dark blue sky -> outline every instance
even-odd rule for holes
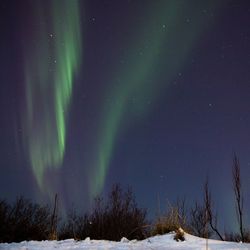
[[[207,175],[222,226],[234,225],[234,206],[231,176],[232,156],[235,151],[240,158],[243,185],[247,210],[250,205],[248,194],[250,170],[250,3],[246,1],[185,1],[108,1],[81,1],[79,7],[81,22],[80,33],[82,46],[78,68],[74,75],[74,82],[66,122],[66,145],[62,163],[56,168],[47,167],[43,174],[43,183],[49,188],[45,191],[39,188],[27,151],[26,138],[31,135],[21,127],[25,112],[23,105],[26,93],[24,72],[25,52],[33,51],[28,45],[32,36],[28,33],[42,32],[40,26],[35,24],[34,13],[34,2],[44,7],[44,19],[48,14],[50,1],[0,1],[1,36],[0,113],[1,117],[0,144],[1,151],[0,164],[0,196],[12,201],[18,194],[38,201],[46,201],[57,192],[64,207],[68,208],[72,205],[87,209],[96,190],[106,193],[113,183],[120,182],[125,188],[128,184],[133,188],[139,204],[147,208],[152,216],[157,212],[159,195],[162,211],[167,207],[167,203],[183,197],[191,204],[196,200],[201,199],[203,184]],[[40,98],[39,105],[47,102],[46,98]],[[53,25],[48,20],[43,19],[47,26]],[[102,167],[99,158],[105,159]]]

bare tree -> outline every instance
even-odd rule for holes
[[[220,240],[224,241],[224,240],[217,227],[217,215],[214,215],[213,208],[212,210],[212,205],[211,192],[209,190],[208,180],[206,180],[204,187],[204,203],[206,211],[206,215],[207,221],[209,224],[211,228],[217,235],[220,239]]]
[[[240,164],[239,159],[236,154],[234,154],[233,161],[232,171],[232,175],[233,187],[235,196],[236,204],[236,209],[237,217],[239,225],[240,233],[241,237],[241,241],[244,242],[245,238],[244,236],[243,219],[243,203],[242,186],[241,181]]]
[[[58,214],[58,195],[56,194],[55,196],[53,212],[51,216],[51,229],[49,237],[50,240],[56,240],[57,238],[57,230]]]
[[[190,213],[190,226],[193,233],[199,237],[208,238],[211,236],[212,232],[208,229],[207,224],[207,218],[206,207],[203,205],[201,205],[196,202],[194,207],[191,208]]]

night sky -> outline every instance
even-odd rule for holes
[[[250,171],[250,1],[236,1],[137,0],[83,0],[78,2],[73,0],[48,1],[30,0],[14,1],[0,0],[0,11],[1,42],[0,51],[0,117],[1,121],[0,138],[0,197],[12,201],[19,195],[41,202],[50,202],[58,192],[62,210],[67,210],[73,206],[86,210],[90,208],[93,197],[101,193],[106,194],[114,183],[121,183],[124,188],[130,185],[133,189],[139,205],[147,208],[152,216],[160,209],[164,211],[168,203],[184,196],[190,205],[196,200],[201,200],[203,183],[208,175],[215,204],[222,226],[228,227],[235,224],[233,192],[231,180],[232,155],[235,151],[240,158],[246,210],[250,208],[249,189]]]

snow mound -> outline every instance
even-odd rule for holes
[[[130,241],[125,237],[123,237],[120,242],[127,243]]]
[[[55,249],[62,250],[70,250],[68,249],[79,250],[85,249],[94,250],[102,249],[109,250],[152,250],[150,249],[159,250],[206,250],[206,239],[199,238],[185,233],[185,241],[181,242],[175,242],[174,237],[175,233],[171,233],[169,234],[156,236],[140,241],[134,240],[130,241],[124,237],[120,242],[115,242],[104,240],[91,240],[89,237],[82,241],[76,241],[72,239],[61,241],[40,241],[42,242],[34,241],[26,241],[19,243],[0,243],[0,249],[3,250],[51,250]],[[225,242],[214,240],[208,239],[208,250],[250,250],[250,244],[239,243]]]

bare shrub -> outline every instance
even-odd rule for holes
[[[90,225],[91,223],[89,219],[89,217],[86,213],[84,216],[77,215],[75,211],[72,211],[68,214],[66,222],[62,225],[60,230],[59,237],[60,240],[71,238],[75,238],[73,239],[78,240],[84,239],[90,235]]]
[[[228,241],[238,242],[242,242],[242,239],[240,234],[238,233],[232,233],[234,232],[228,233],[226,231],[225,236],[225,240]],[[249,243],[250,241],[250,231],[245,231],[244,234],[244,242]]]
[[[44,240],[48,238],[50,221],[50,209],[46,206],[41,206],[37,204],[34,204],[28,200],[27,200],[20,196],[13,205],[9,205],[4,201],[0,202],[0,242],[19,242],[25,240]]]
[[[184,230],[189,231],[189,228],[187,222],[187,215],[186,210],[185,199],[181,200],[177,200],[176,204],[173,206],[169,205],[168,212],[164,215],[166,216],[161,216],[157,218],[156,222],[153,227],[152,234],[152,235],[163,234],[164,234],[178,230],[179,228],[183,228]]]
[[[120,241],[122,237],[126,237],[128,239],[144,239],[147,235],[146,210],[138,208],[132,191],[129,189],[125,192],[121,189],[120,185],[117,184],[113,186],[106,203],[102,197],[96,197],[94,204],[93,211],[90,215],[86,214],[83,216],[76,215],[76,213],[71,214],[68,218],[68,223],[64,225],[62,232],[61,230],[60,239],[68,235],[69,235],[76,239],[84,239],[87,237],[94,239],[103,239]]]
[[[179,241],[185,241],[185,235],[184,237],[185,233],[184,230],[182,228],[178,228],[180,229],[177,229],[174,237],[174,240]]]

